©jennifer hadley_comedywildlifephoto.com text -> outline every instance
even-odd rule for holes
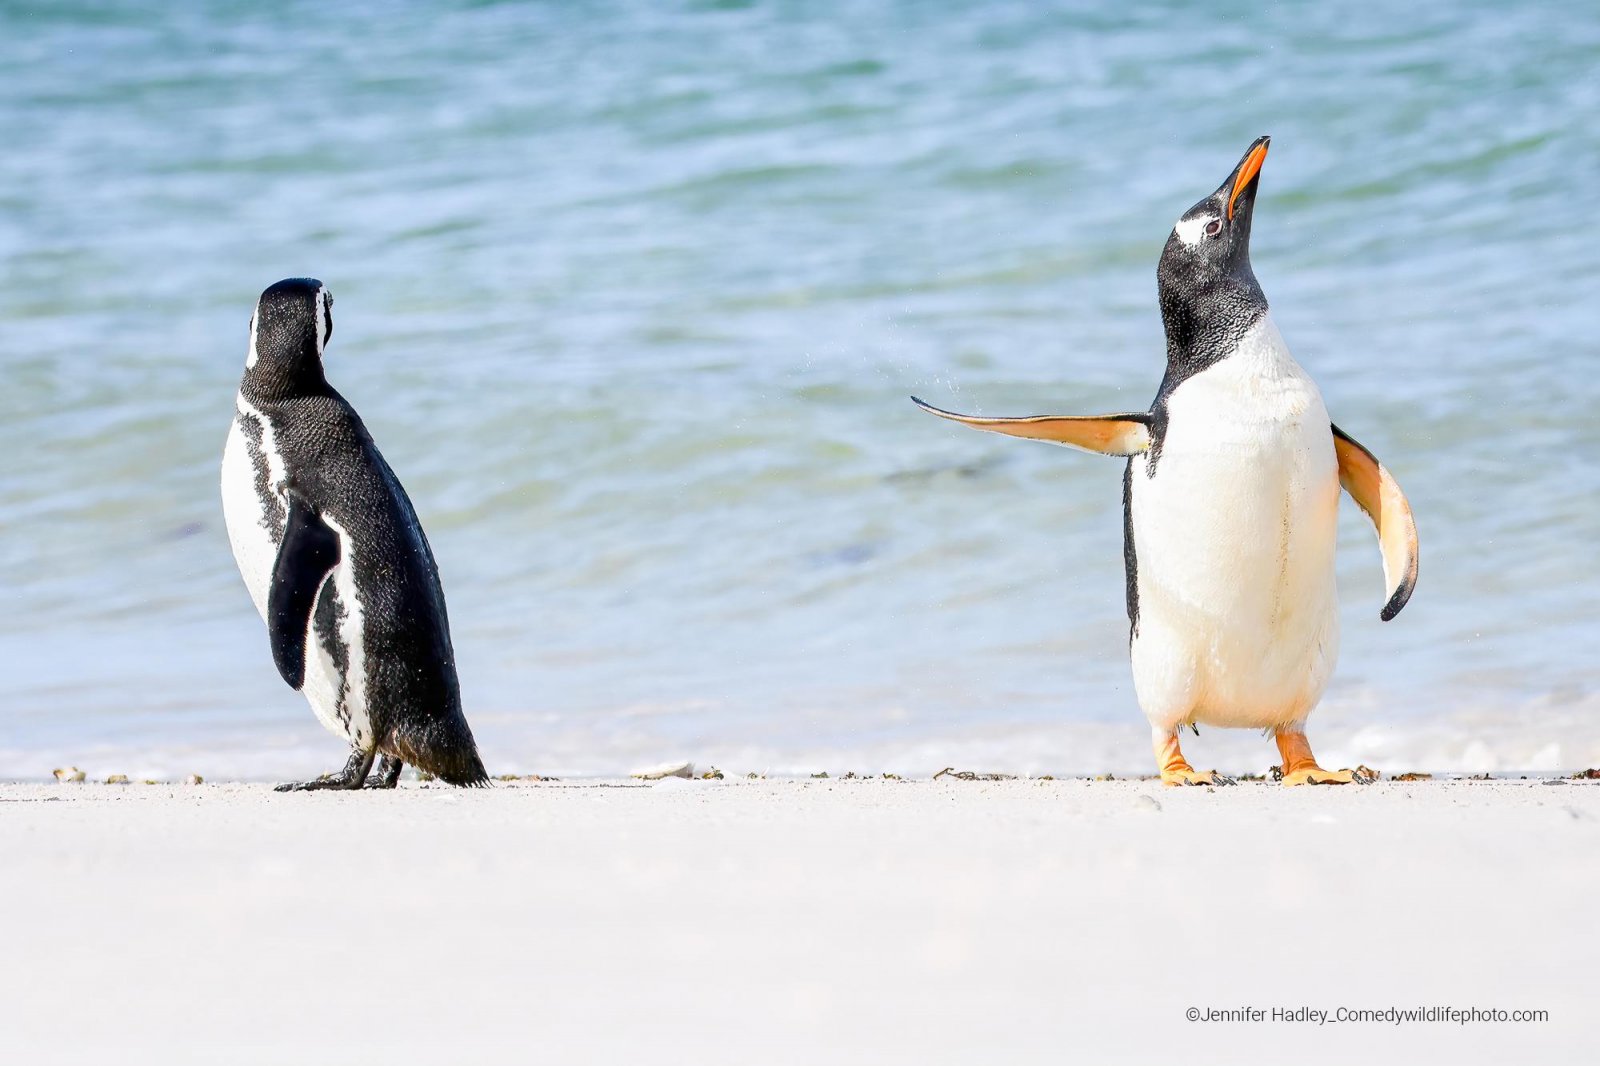
[[[1260,1008],[1247,1006],[1227,1008],[1189,1006],[1184,1013],[1188,1021],[1206,1023],[1279,1023],[1323,1025],[1332,1024],[1385,1024],[1398,1026],[1419,1023],[1468,1025],[1486,1023],[1542,1023],[1550,1021],[1547,1010],[1439,1006],[1408,1008],[1391,1007],[1375,1008],[1338,1007],[1330,1009],[1305,1006]]]

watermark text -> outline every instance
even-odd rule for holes
[[[1184,1013],[1189,1022],[1205,1023],[1289,1024],[1322,1026],[1333,1024],[1375,1024],[1399,1026],[1411,1024],[1446,1024],[1461,1025],[1508,1023],[1542,1023],[1550,1021],[1547,1010],[1441,1006],[1396,1007],[1232,1006],[1189,1006]]]

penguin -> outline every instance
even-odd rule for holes
[[[232,552],[254,605],[267,625],[274,664],[287,685],[304,693],[320,722],[351,745],[345,768],[311,781],[278,785],[278,791],[395,787],[406,763],[457,786],[485,786],[489,782],[463,711],[443,592],[433,554],[409,498],[353,407],[327,382],[321,357],[332,332],[332,296],[319,280],[292,277],[264,290],[250,319],[248,355],[222,460],[221,495]]]
[[[1409,601],[1418,579],[1419,542],[1410,504],[1386,466],[1332,422],[1317,386],[1288,350],[1250,263],[1249,244],[1259,176],[1271,140],[1264,136],[1254,142],[1221,185],[1180,217],[1166,241],[1157,269],[1159,303],[1166,339],[1167,369],[1149,410],[1096,416],[978,417],[940,410],[911,397],[925,411],[975,428],[1127,459],[1123,480],[1124,554],[1131,665],[1137,700],[1151,724],[1153,749],[1162,781],[1171,786],[1233,783],[1214,771],[1196,771],[1181,753],[1179,731],[1199,724],[1262,729],[1277,740],[1281,780],[1288,785],[1366,783],[1377,776],[1365,767],[1333,771],[1319,767],[1304,730],[1334,668],[1340,638],[1334,555],[1340,488],[1348,492],[1376,528],[1386,584],[1381,620],[1391,621]]]

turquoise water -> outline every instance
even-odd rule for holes
[[[1600,167],[1600,10],[1591,4],[1323,4],[1272,5],[952,4],[422,5],[60,3],[0,6],[0,583],[8,609],[0,617],[0,776],[36,777],[63,763],[130,772],[278,776],[333,767],[343,755],[276,675],[222,530],[216,478],[255,295],[278,277],[314,274],[338,297],[328,373],[363,414],[426,523],[446,582],[468,714],[493,772],[608,773],[675,756],[736,770],[1143,770],[1149,739],[1129,682],[1120,554],[1120,463],[960,430],[917,413],[905,396],[981,413],[1082,413],[1147,406],[1163,369],[1153,266],[1175,217],[1219,182],[1254,135],[1273,134],[1255,225],[1254,262],[1281,328],[1342,426],[1384,458],[1410,495],[1423,536],[1421,587],[1398,621],[1380,625],[1381,570],[1369,529],[1347,504],[1340,559],[1345,635],[1341,666],[1311,729],[1339,757],[1472,769],[1563,768],[1598,761],[1600,611],[1599,245],[1593,231]],[[1209,735],[1192,742],[1197,759],[1257,770],[1273,752],[1258,737]]]

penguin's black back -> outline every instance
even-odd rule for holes
[[[326,518],[346,532],[347,560],[361,604],[368,712],[380,750],[456,785],[485,784],[488,779],[462,708],[445,601],[433,554],[408,496],[353,407],[332,387],[321,381],[301,394],[272,401],[258,397],[253,402],[271,422],[289,482]],[[350,665],[339,660],[348,652],[337,640],[338,623],[348,609],[331,580],[324,585],[312,616],[311,632],[348,677]]]

